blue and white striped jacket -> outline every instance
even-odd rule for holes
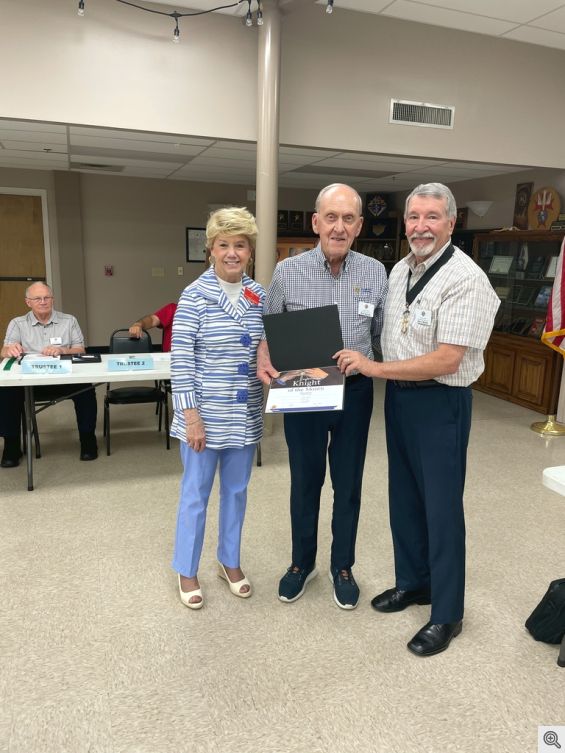
[[[209,269],[183,291],[174,317],[171,356],[171,373],[174,413],[170,434],[186,442],[186,429],[183,410],[197,407],[206,429],[206,446],[212,449],[236,448],[256,443],[261,439],[263,393],[262,386],[256,375],[256,353],[263,331],[262,315],[265,296],[264,288],[246,275],[243,276],[243,290],[235,310],[220,285],[213,269]]]

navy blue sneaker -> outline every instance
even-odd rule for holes
[[[281,601],[288,602],[294,602],[303,595],[305,588],[309,581],[316,577],[317,571],[314,564],[311,568],[305,568],[301,569],[294,565],[292,565],[288,568],[286,573],[280,581],[279,586],[278,596]]]
[[[341,609],[351,610],[357,607],[359,597],[359,589],[353,576],[351,569],[343,569],[339,570],[331,566],[329,573],[329,577],[334,587],[334,601]]]

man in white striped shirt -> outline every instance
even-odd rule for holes
[[[471,422],[471,385],[484,370],[483,352],[491,333],[499,301],[486,275],[475,262],[450,243],[456,216],[456,203],[450,190],[440,183],[429,183],[416,187],[406,200],[405,222],[411,253],[392,268],[382,334],[383,363],[371,363],[361,354],[345,349],[337,354],[341,370],[347,374],[353,371],[386,379],[385,417],[389,468],[389,506],[395,558],[396,585],[373,598],[372,607],[381,612],[398,612],[413,604],[432,604],[430,621],[407,644],[415,655],[428,656],[447,649],[452,638],[461,633],[464,602],[465,572],[465,528],[463,502],[467,448]]]
[[[336,605],[344,609],[356,608],[359,597],[359,590],[352,573],[361,496],[361,487],[369,425],[373,402],[373,380],[357,373],[351,373],[346,380],[343,410],[285,414],[284,421],[291,476],[292,563],[279,583],[279,599],[284,602],[295,602],[303,593],[307,583],[316,575],[317,533],[321,489],[325,480],[327,456],[334,493],[330,573]],[[321,239],[319,245],[311,251],[282,261],[277,266],[266,298],[265,313],[271,314],[337,304],[344,342],[347,347],[360,351],[367,360],[373,359],[373,347],[378,346],[387,287],[386,273],[381,262],[350,250],[362,227],[361,198],[355,190],[345,184],[333,184],[321,190],[316,201],[312,227]],[[258,376],[266,384],[279,373],[269,360],[267,344],[264,340],[258,350]]]

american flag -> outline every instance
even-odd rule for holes
[[[565,290],[564,259],[565,239],[564,237],[561,247],[560,253],[558,258],[554,282],[551,295],[549,300],[544,331],[541,338],[544,343],[558,352],[565,356],[565,348],[562,343],[565,338]]]

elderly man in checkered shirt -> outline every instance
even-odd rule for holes
[[[344,610],[357,607],[360,592],[351,571],[355,561],[355,546],[361,498],[362,479],[373,400],[373,379],[351,369],[346,379],[343,412],[328,411],[284,414],[284,422],[291,476],[290,508],[292,535],[292,562],[279,584],[279,599],[284,602],[294,602],[303,594],[307,583],[316,575],[317,535],[321,491],[325,477],[327,456],[334,494],[332,525],[332,542],[329,572],[335,603]],[[373,359],[373,350],[378,348],[387,288],[386,272],[381,262],[350,250],[362,227],[362,201],[355,189],[343,184],[333,184],[322,189],[316,200],[312,224],[320,239],[317,248],[300,255],[286,259],[277,265],[267,296],[265,314],[271,314],[337,304],[344,342],[347,348],[362,353],[367,362]],[[270,360],[267,343],[263,340],[258,351],[258,377],[267,384],[278,372]]]

